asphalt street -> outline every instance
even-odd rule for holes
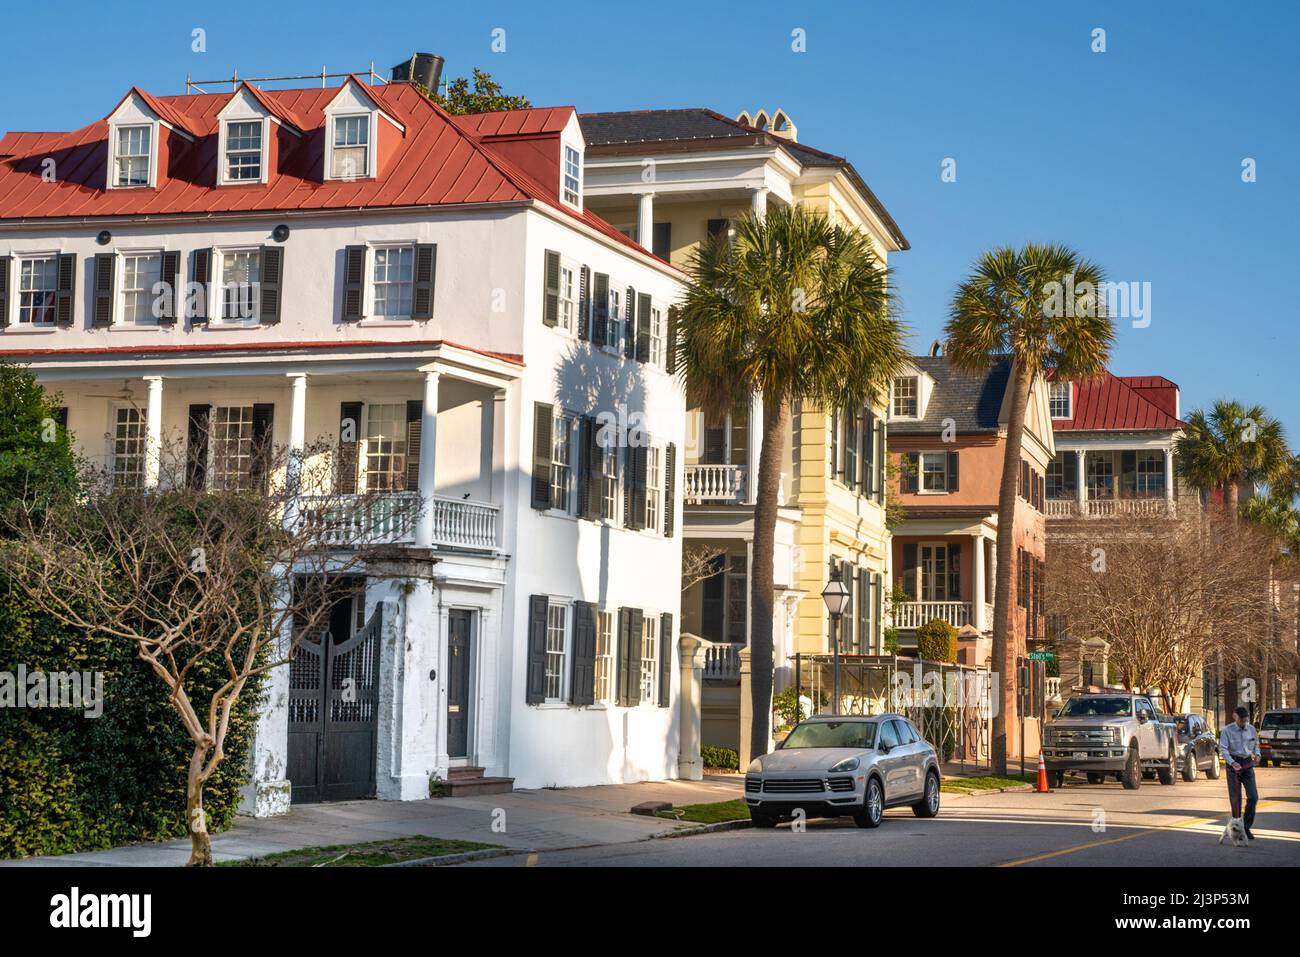
[[[808,821],[802,830],[785,823],[775,830],[744,829],[683,837],[514,855],[462,866],[528,867],[533,866],[697,867],[846,866],[990,866],[1023,867],[1082,866],[1258,867],[1300,865],[1300,767],[1257,770],[1260,794],[1254,841],[1243,849],[1217,843],[1227,819],[1226,780],[1182,782],[1170,787],[1146,780],[1138,791],[1126,791],[1115,781],[1092,786],[1072,776],[1064,789],[1048,794],[1016,792],[967,797],[944,794],[940,815],[932,820],[917,819],[909,809],[891,809],[877,830],[860,830],[849,819]]]

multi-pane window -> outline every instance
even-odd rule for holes
[[[251,482],[253,454],[253,407],[249,406],[213,407],[209,428],[209,446],[211,458],[212,487],[217,490],[249,489]]]
[[[57,282],[57,257],[52,256],[26,259],[21,260],[19,272],[19,289],[17,323],[27,325],[53,324],[55,317],[55,305]]]
[[[115,170],[114,183],[118,187],[147,186],[149,180],[151,125],[118,127],[115,148]]]
[[[614,672],[615,633],[613,612],[601,610],[597,612],[596,646],[594,664],[594,700],[598,703],[608,703],[613,700],[614,686],[613,678]]]
[[[938,452],[921,453],[919,462],[920,470],[921,489],[925,491],[947,491],[948,487],[947,466],[948,453]]]
[[[161,255],[157,253],[147,254],[127,254],[122,259],[122,304],[121,323],[128,325],[156,325],[158,321],[154,308],[155,297],[154,288],[161,280]]]
[[[610,288],[609,293],[609,310],[605,330],[605,345],[616,350],[620,347],[622,324],[624,320],[623,309],[623,299],[622,292],[616,288]]]
[[[1052,381],[1049,385],[1049,411],[1052,419],[1071,419],[1071,385],[1069,381]]]
[[[724,632],[725,640],[734,644],[747,644],[748,579],[746,554],[729,556],[726,575],[725,598],[726,603]]]
[[[658,671],[658,618],[650,613],[643,616],[642,626],[641,667],[641,691],[640,700],[647,703],[657,701]]]
[[[391,319],[405,319],[411,317],[413,280],[414,248],[410,246],[376,248],[374,255],[373,316]]]
[[[1072,498],[1077,492],[1077,474],[1072,462],[1067,468],[1067,463],[1059,458],[1048,464],[1046,475],[1046,494],[1049,499]]]
[[[553,507],[566,512],[570,510],[572,500],[575,444],[573,434],[576,420],[557,412],[553,418],[552,431],[552,463],[551,476],[552,480],[551,501]]]
[[[945,601],[951,598],[948,592],[949,579],[948,558],[948,548],[946,544],[924,545],[920,545],[920,571],[921,575],[919,601]]]
[[[142,484],[144,475],[146,432],[144,411],[134,407],[123,407],[116,410],[112,440],[112,473],[114,485],[118,487],[136,488]]]
[[[568,633],[568,605],[551,603],[547,609],[545,682],[545,696],[548,701],[562,701],[564,696],[565,663]]]
[[[564,148],[564,166],[563,197],[565,201],[575,206],[580,205],[580,158],[577,150],[567,145]]]
[[[260,181],[261,175],[262,135],[263,125],[261,120],[229,122],[226,127],[225,175],[226,181]]]
[[[650,313],[649,330],[649,362],[653,364],[662,364],[664,357],[665,331],[664,325],[663,312],[661,308],[652,306]]]
[[[258,250],[224,252],[222,259],[223,320],[255,320],[258,313],[261,257]]]
[[[1087,494],[1089,498],[1114,498],[1114,469],[1113,460],[1108,456],[1097,454],[1090,454],[1087,459],[1086,475],[1087,487]]]
[[[406,465],[406,408],[404,403],[388,404],[371,404],[366,407],[366,427],[364,465],[365,469],[365,486],[367,491],[402,491],[405,487]]]
[[[558,315],[560,328],[570,332],[574,327],[574,318],[577,312],[575,269],[569,265],[562,263],[560,268],[559,291],[559,306]]]
[[[366,114],[349,116],[342,116],[334,118],[334,132],[331,177],[342,179],[354,179],[367,176],[369,167],[368,142],[370,126],[370,116]]]
[[[646,452],[646,503],[645,526],[650,529],[657,529],[661,510],[662,484],[662,450],[656,447],[647,447]]]
[[[917,377],[913,376],[901,376],[894,379],[893,390],[893,401],[892,414],[896,417],[916,417],[918,412]]]
[[[601,518],[605,520],[615,520],[618,515],[619,498],[618,491],[618,447],[611,442],[609,447],[603,448],[601,454]]]
[[[1164,493],[1165,485],[1164,453],[1159,451],[1138,451],[1136,455],[1136,490],[1139,495],[1159,496]]]

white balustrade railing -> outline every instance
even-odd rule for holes
[[[1161,496],[1131,498],[1086,498],[1081,505],[1077,499],[1047,499],[1045,503],[1045,514],[1049,517],[1077,517],[1081,515],[1086,518],[1141,517],[1161,517],[1174,515],[1174,502]]]
[[[921,602],[906,602],[895,606],[895,625],[901,629],[916,629],[936,618],[943,620],[957,628],[970,623],[970,603],[959,601],[923,601]],[[991,609],[988,620],[991,624]]]
[[[435,544],[439,544],[478,549],[491,549],[498,547],[498,523],[499,507],[494,504],[451,498],[435,495],[433,499],[433,536]]]
[[[745,646],[737,644],[714,644],[705,650],[705,661],[703,673],[704,680],[723,683],[740,681],[740,663],[739,652]]]
[[[747,497],[747,466],[741,465],[694,464],[685,466],[685,501],[690,504],[707,504],[714,503],[735,504],[745,502]]]
[[[343,545],[409,544],[413,543],[420,510],[418,493],[398,492],[347,496],[302,496],[296,505],[300,521],[316,531],[326,543]],[[433,541],[435,545],[480,549],[493,549],[499,546],[499,505],[434,495],[432,499]]]

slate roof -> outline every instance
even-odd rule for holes
[[[910,362],[935,381],[924,418],[919,420],[889,419],[888,428],[890,435],[919,435],[937,433],[944,429],[943,419],[953,419],[958,434],[998,432],[999,415],[1010,376],[1011,359],[1000,359],[985,373],[969,373],[956,369],[947,358],[931,356],[913,356]]]

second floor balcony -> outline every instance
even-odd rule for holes
[[[684,469],[685,483],[685,500],[687,504],[746,504],[749,500],[749,485],[748,466],[725,464],[687,464]]]
[[[1176,485],[1172,447],[1159,448],[1059,450],[1047,473],[1047,495],[1044,505],[1045,515],[1050,519],[1162,518],[1176,515]]]

